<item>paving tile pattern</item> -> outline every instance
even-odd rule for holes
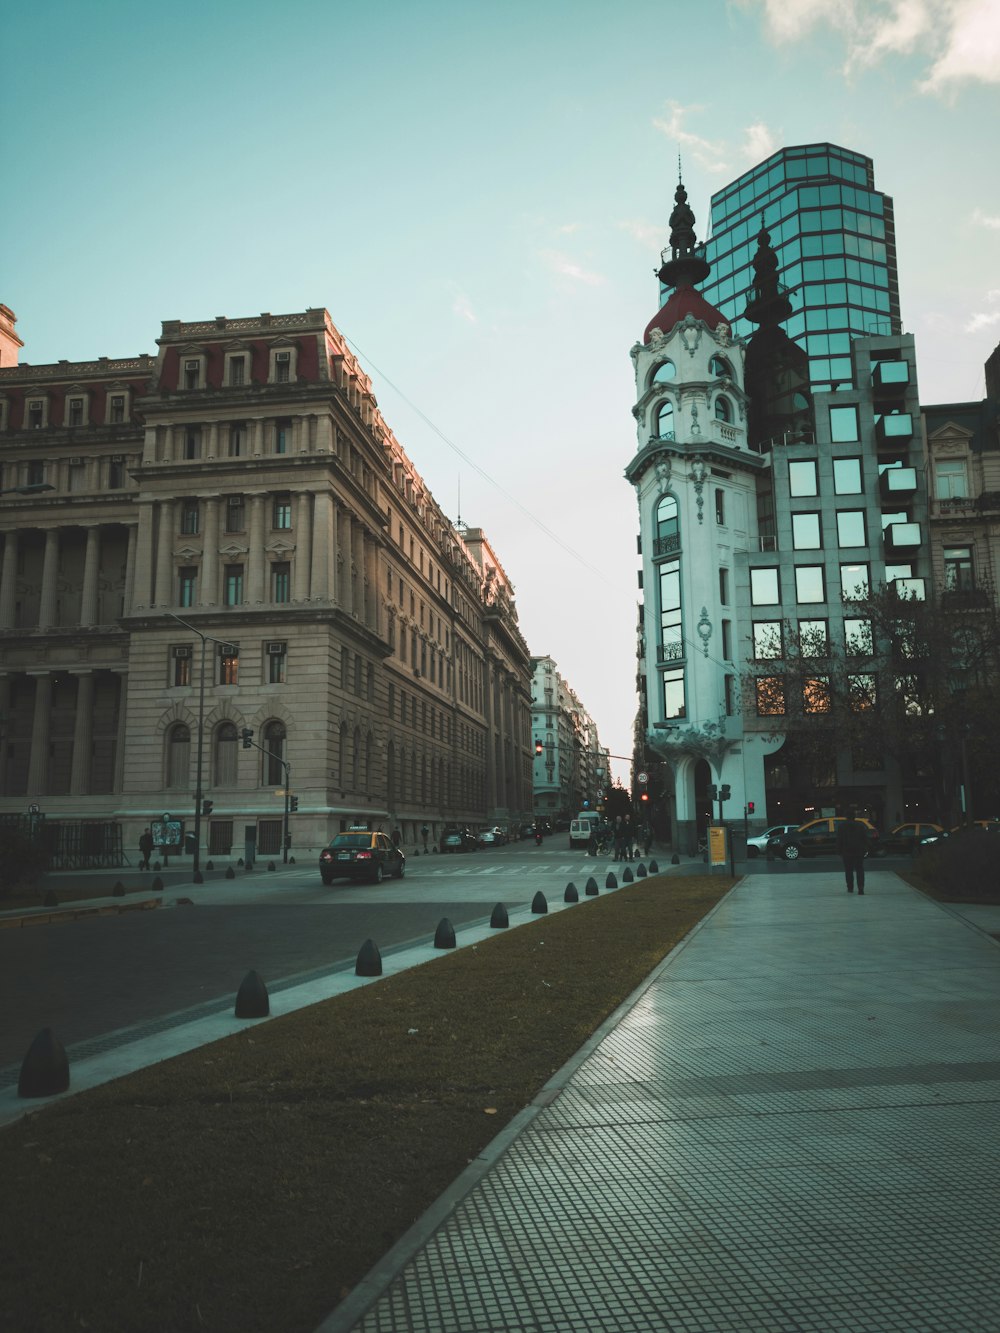
[[[362,1333],[608,1333],[785,1333],[942,1333],[1000,1329],[1000,945],[886,873],[874,872],[863,901],[844,893],[839,875],[759,876],[746,880],[641,994],[633,1007],[399,1273],[356,1327]]]

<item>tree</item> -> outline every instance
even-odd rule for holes
[[[1000,745],[1000,711],[995,704],[1000,675],[1000,620],[995,599],[962,600],[946,594],[926,600],[898,595],[893,588],[882,588],[846,601],[843,642],[829,640],[825,621],[772,622],[757,624],[742,687],[745,715],[757,718],[758,730],[786,740],[781,754],[791,771],[791,781],[798,787],[835,784],[837,752],[850,751],[854,770],[881,769],[886,758],[895,762],[909,779],[922,778],[940,815],[960,816],[959,785],[971,786],[981,808],[994,805],[997,795],[991,760]]]

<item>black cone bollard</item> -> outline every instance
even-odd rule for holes
[[[640,863],[637,867],[636,872],[636,878],[643,878],[647,876],[647,871],[644,864]]]
[[[58,905],[58,899],[54,890],[49,890],[46,895],[44,901],[44,906],[49,907],[54,907]]]
[[[649,870],[650,874],[654,874],[658,873],[658,863],[654,860],[650,862]]]
[[[445,917],[439,922],[434,939],[434,949],[452,949],[456,947],[456,940],[454,928],[449,919]]]
[[[579,895],[574,883],[570,882],[567,886],[564,895],[564,902],[571,903],[579,902]]]
[[[18,1096],[27,1098],[51,1096],[67,1090],[70,1082],[67,1056],[64,1048],[49,1028],[44,1028],[34,1038],[23,1061],[18,1082]]]
[[[196,884],[200,884],[204,882],[204,877],[201,871],[199,870],[194,872],[192,878],[192,882]]]
[[[270,1012],[268,991],[264,982],[255,970],[250,970],[243,979],[236,997],[235,1008],[235,1016],[239,1018],[256,1018],[268,1016]]]
[[[231,865],[225,870],[225,878],[230,880],[235,879],[235,871]]]
[[[123,883],[119,880],[114,884],[112,891],[112,896],[125,896],[126,891]]]
[[[678,854],[674,853],[671,859],[671,864],[676,865],[680,865],[680,859]]]
[[[599,892],[598,885],[594,877],[589,877],[586,883],[585,892],[587,896],[593,896],[598,895]]]
[[[364,943],[358,953],[355,972],[357,976],[382,976],[382,961],[380,953],[373,940],[369,938]]]
[[[548,910],[547,901],[543,893],[539,890],[535,895],[532,901],[531,910],[533,914],[547,914]]]
[[[267,871],[272,872],[276,870],[276,865],[274,861],[269,861],[267,864]]]
[[[616,877],[613,873],[609,872],[606,878],[605,885],[606,888],[615,888],[619,885]]]
[[[622,879],[623,883],[633,883],[634,877],[631,868],[627,867],[623,873]]]
[[[509,918],[507,910],[504,904],[498,902],[495,906],[492,913],[489,926],[493,929],[507,928],[509,925]]]
[[[156,892],[162,892],[164,887],[163,879],[158,875],[154,877],[151,885],[151,889]]]

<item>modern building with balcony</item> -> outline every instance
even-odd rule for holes
[[[252,857],[280,852],[286,792],[294,792],[293,851],[316,849],[351,821],[394,829],[415,845],[422,824],[519,820],[531,813],[530,666],[510,581],[484,534],[449,522],[379,411],[370,382],[325,310],[163,324],[157,356],[38,366],[21,363],[13,313],[0,306],[0,813],[21,813],[34,804],[46,818],[113,820],[123,825],[126,850],[166,811],[199,831],[204,855]]]

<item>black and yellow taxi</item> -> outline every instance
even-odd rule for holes
[[[348,830],[337,834],[326,848],[319,855],[319,869],[323,885],[329,885],[337,878],[358,879],[378,883],[388,877],[402,878],[405,872],[405,856],[385,833],[361,827],[352,827]]]
[[[766,847],[767,859],[779,858],[789,861],[797,860],[800,856],[830,854],[835,854],[837,849],[837,828],[847,821],[842,815],[817,818],[769,838]],[[885,855],[880,843],[878,831],[867,818],[859,816],[858,821],[866,828],[867,844],[866,856]]]

